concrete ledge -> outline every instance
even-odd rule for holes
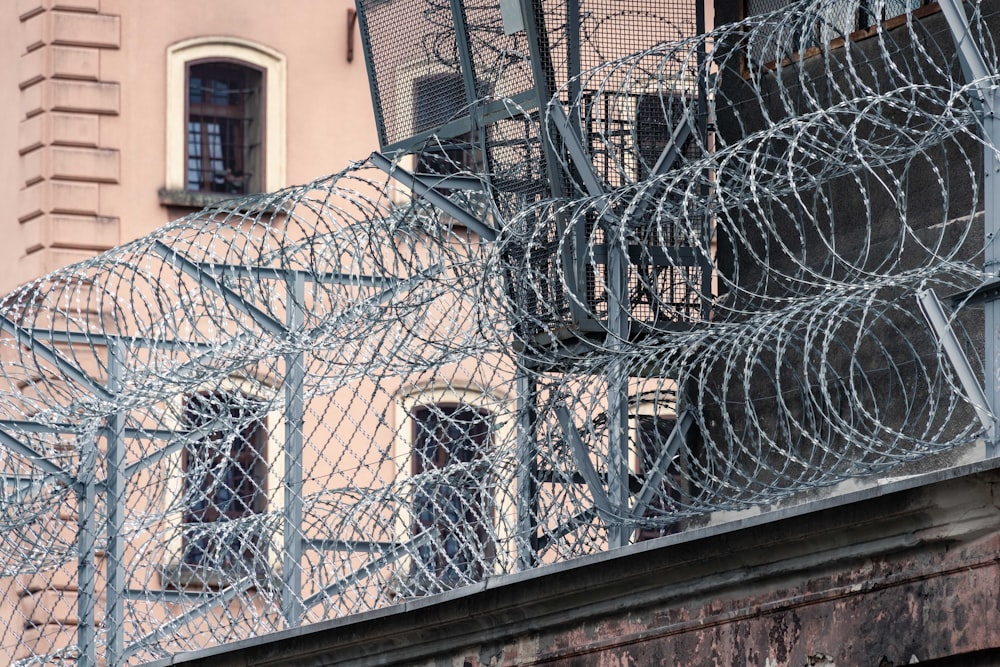
[[[809,605],[826,614],[837,608],[842,626],[871,623],[871,637],[856,637],[852,646],[869,657],[838,656],[839,664],[869,664],[872,642],[891,641],[873,628],[898,621],[882,607],[884,590],[900,596],[932,580],[953,588],[964,586],[970,573],[998,571],[993,542],[1000,536],[1000,514],[992,493],[1000,478],[993,460],[921,475],[723,525],[699,529],[568,562],[487,580],[482,584],[380,610],[175,657],[153,665],[369,665],[416,664],[440,659],[445,664],[480,664],[480,651],[504,656],[498,665],[532,664],[604,652],[645,649],[650,662],[639,659],[637,664],[657,664],[675,654],[682,664],[710,664],[680,644],[696,634],[703,650],[712,633],[739,623],[762,623],[761,619]],[[983,631],[928,638],[928,646],[911,649],[920,660],[994,648],[990,620],[975,617],[968,625],[983,627]],[[785,665],[819,646],[808,647],[792,629],[762,633],[762,641],[783,645],[784,658],[767,664]],[[976,611],[984,598],[995,615],[995,593],[989,585],[983,592],[971,586],[961,608]],[[930,634],[903,610],[899,614],[902,634]],[[853,604],[872,595],[871,619],[858,612],[845,613],[845,599]],[[822,623],[830,622],[833,642],[837,631],[830,619],[820,614]],[[930,599],[945,608],[949,601]]]

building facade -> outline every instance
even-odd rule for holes
[[[272,191],[338,170],[351,159],[364,159],[376,145],[368,88],[350,1],[299,0],[276,12],[266,3],[212,2],[133,3],[102,0],[13,1],[3,11],[3,87],[7,92],[0,129],[4,151],[0,165],[5,200],[15,204],[8,208],[0,272],[0,291],[5,292],[42,274],[132,240],[213,201],[247,193]]]

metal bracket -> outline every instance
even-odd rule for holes
[[[490,241],[495,241],[497,237],[496,231],[450,200],[435,188],[435,184],[427,182],[423,177],[410,173],[379,152],[375,152],[369,157],[372,164],[383,171],[391,177],[411,189],[446,214],[454,218],[481,238]]]

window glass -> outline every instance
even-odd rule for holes
[[[411,527],[414,536],[426,535],[430,538],[420,548],[412,566],[413,573],[427,590],[445,589],[479,580],[484,573],[484,567],[492,558],[488,527],[492,522],[490,496],[485,480],[487,468],[484,456],[491,444],[492,416],[486,411],[462,404],[437,404],[417,407],[412,411],[413,429],[411,472],[417,481]]]
[[[183,547],[182,562],[191,568],[229,571],[263,563],[265,546],[259,532],[243,526],[228,526],[224,524],[265,512],[267,508],[266,428],[253,401],[238,392],[217,392],[195,395],[186,402],[184,410],[184,427],[195,434],[185,444],[183,452],[184,482]]]
[[[191,63],[188,69],[187,103],[188,111],[186,189],[194,191],[241,194],[260,190],[262,166],[260,162],[262,135],[262,73],[257,69],[228,62]]]

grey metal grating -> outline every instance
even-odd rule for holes
[[[449,4],[445,2],[430,0],[359,0],[362,36],[366,49],[370,83],[372,87],[380,142],[384,146],[397,143],[419,132],[435,127],[460,112],[468,104],[455,81],[462,81]],[[432,112],[417,118],[414,103],[415,91],[419,88],[424,96],[441,100]]]

